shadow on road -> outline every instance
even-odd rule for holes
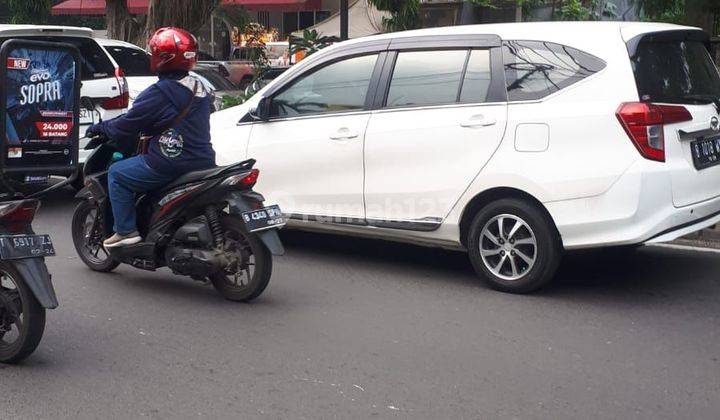
[[[553,283],[535,295],[547,298],[585,298],[641,296],[658,298],[672,295],[679,298],[685,295],[703,295],[720,301],[720,278],[716,275],[720,268],[720,254],[653,247],[643,247],[633,251],[602,250],[567,253]],[[281,236],[290,258],[301,257],[300,264],[306,264],[306,257],[313,264],[358,265],[356,269],[361,270],[371,267],[387,272],[389,277],[398,272],[415,272],[428,282],[436,282],[477,289],[481,288],[465,253],[410,245],[379,240],[306,232],[283,230]],[[204,295],[197,290],[206,290],[208,297],[215,292],[209,287],[203,288],[193,281],[169,275],[167,279],[145,279],[142,272],[126,268],[122,276],[129,285],[180,295]],[[68,187],[52,193],[43,200],[43,211],[49,213],[51,217],[70,217],[71,209],[75,206],[74,191]],[[278,258],[276,268],[280,268],[284,258]]]
[[[566,253],[554,282],[536,294],[545,297],[591,297],[619,295],[624,296],[664,296],[702,293],[720,298],[720,280],[717,275],[720,265],[720,254],[653,247],[647,246],[632,251],[609,249]],[[345,259],[365,262],[370,261],[390,266],[402,266],[405,270],[428,271],[441,275],[432,276],[435,282],[458,282],[473,286],[478,281],[465,253],[376,240],[294,231],[283,231],[282,238],[290,254],[299,252],[317,254],[330,259]]]

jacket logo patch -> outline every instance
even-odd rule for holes
[[[175,158],[181,155],[183,148],[183,136],[174,129],[169,129],[164,132],[160,135],[159,140],[160,149],[163,155],[169,158]]]

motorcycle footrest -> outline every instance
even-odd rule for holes
[[[155,250],[155,243],[141,242],[136,244],[119,247],[109,248],[110,255],[117,260],[126,261],[135,259],[154,260]]]
[[[157,267],[154,261],[145,259],[136,258],[131,261],[131,265],[137,268],[150,271],[155,271]]]

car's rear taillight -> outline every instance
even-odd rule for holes
[[[632,103],[623,103],[617,110],[616,115],[622,126],[642,156],[650,160],[665,162],[664,125],[693,120],[692,116],[685,107],[672,105],[660,105],[649,103],[636,102]]]
[[[127,80],[124,73],[122,69],[116,67],[115,73],[115,77],[118,84],[119,91],[120,95],[115,97],[104,100],[101,105],[103,109],[109,110],[126,109],[129,105],[129,92]]]

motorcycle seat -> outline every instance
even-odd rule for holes
[[[251,169],[255,161],[252,159],[235,164],[226,166],[216,166],[211,168],[190,172],[182,175],[162,188],[164,190],[168,190],[182,185],[204,180],[216,178],[236,172],[247,170]]]

